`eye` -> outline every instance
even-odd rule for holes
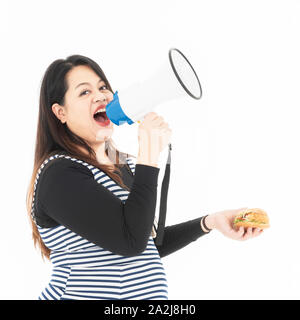
[[[107,86],[105,85],[102,86],[98,89],[103,90],[108,90]],[[89,91],[91,90],[85,90],[81,92],[80,95],[80,96],[85,95],[84,93]]]
[[[81,92],[80,95],[81,96],[86,92],[90,90],[85,90]]]

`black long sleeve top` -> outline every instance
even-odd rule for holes
[[[123,183],[131,189],[125,204],[105,187],[95,181],[93,174],[89,169],[77,163],[64,158],[60,158],[54,161],[50,161],[40,174],[35,197],[35,215],[36,223],[40,226],[46,228],[62,225],[86,239],[116,254],[131,256],[141,253],[145,250],[152,228],[155,214],[159,168],[136,163],[134,176],[127,164],[120,167]],[[156,245],[161,258],[166,256],[184,247],[206,233],[201,229],[200,224],[201,217],[181,223],[165,227],[163,242],[160,246]]]

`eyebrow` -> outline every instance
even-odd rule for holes
[[[75,87],[75,91],[79,86],[84,85],[90,85],[90,83],[88,82],[84,82],[79,84]],[[103,81],[105,80],[100,79],[98,82],[98,83]]]

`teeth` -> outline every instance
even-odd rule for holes
[[[105,108],[101,108],[103,109],[99,109],[94,115],[101,112],[105,112]]]

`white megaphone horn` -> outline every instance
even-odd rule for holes
[[[181,98],[187,95],[197,100],[201,98],[202,94],[201,84],[195,71],[191,64],[181,51],[172,47],[169,51],[168,57],[159,69],[144,81],[140,81],[133,84],[124,90],[116,91],[113,99],[106,107],[106,115],[114,124],[119,125],[126,123],[130,125],[136,122],[140,122],[146,114],[154,110],[160,104],[172,100]]]

